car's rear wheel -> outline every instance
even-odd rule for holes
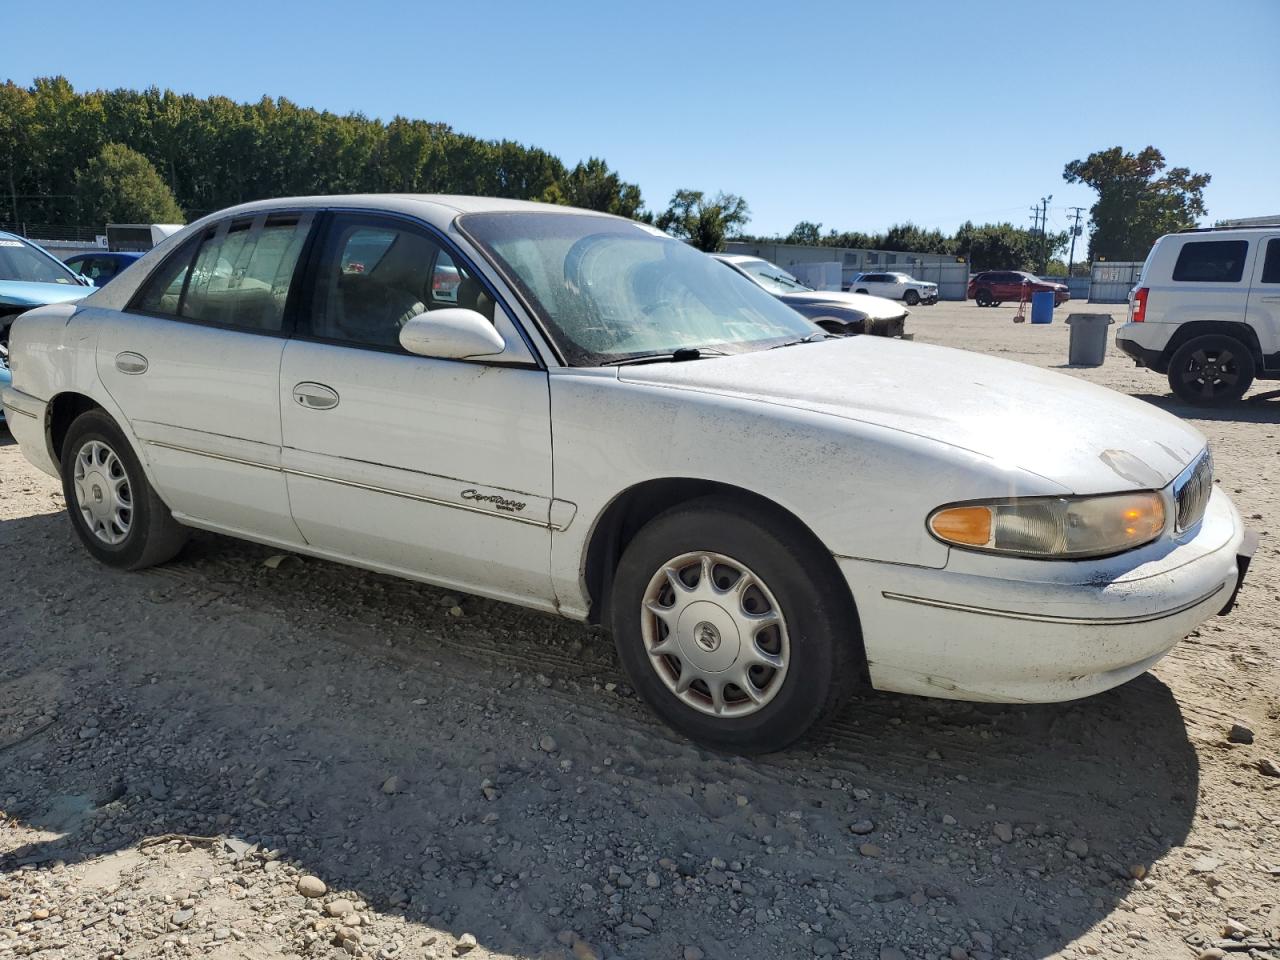
[[[178,553],[189,534],[174,518],[149,483],[129,443],[113,420],[101,409],[82,413],[69,427],[63,445],[61,463],[64,496],[73,527],[87,550],[102,563],[123,569],[134,570],[165,562]]]
[[[909,306],[916,306],[920,301],[920,297],[917,291],[913,290],[907,290],[904,296],[904,302]]]
[[[868,294],[868,290],[865,288],[858,288],[855,292],[859,294]]]
[[[713,748],[748,753],[781,750],[831,713],[855,685],[862,650],[856,614],[830,557],[810,536],[782,517],[713,496],[671,509],[648,523],[627,546],[617,570],[611,601],[611,622],[620,660],[636,689],[666,722],[692,739]]]
[[[1168,377],[1173,393],[1190,404],[1209,405],[1239,400],[1252,384],[1256,370],[1254,358],[1248,346],[1233,337],[1222,335],[1208,335],[1189,340],[1177,349],[1170,360]]]
[[[991,292],[985,289],[981,289],[977,291],[975,298],[976,302],[979,307],[987,307],[994,306],[994,301]]]

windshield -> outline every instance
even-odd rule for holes
[[[0,236],[0,280],[63,284],[75,286],[79,285],[75,275],[57,261],[39,251],[24,241]]]
[[[695,349],[708,353],[741,353],[820,334],[820,329],[737,273],[697,250],[650,227],[613,218],[564,213],[506,212],[463,215],[458,223],[528,299],[568,362],[577,366],[602,365],[639,357],[664,355]]]
[[[781,268],[767,261],[761,260],[736,261],[735,266],[747,273],[757,284],[774,294],[783,294],[800,291],[808,291],[812,289]]]

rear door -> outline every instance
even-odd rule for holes
[[[294,274],[311,227],[313,214],[265,214],[226,219],[207,228],[162,262],[124,311],[102,311],[96,359],[99,377],[141,441],[159,493],[175,514],[216,528],[270,540],[296,542],[300,539],[290,514],[280,458],[279,370],[285,342],[285,312]]]
[[[1154,308],[1148,321],[1180,324],[1192,321],[1215,321],[1239,324],[1245,320],[1252,271],[1251,256],[1259,241],[1225,234],[1205,235],[1202,240],[1190,234],[1173,256],[1173,264],[1168,276],[1150,278],[1148,304]]]
[[[1270,369],[1280,368],[1280,231],[1276,234],[1265,236],[1257,243],[1258,250],[1255,259],[1252,282],[1248,297],[1246,311],[1246,321],[1257,334],[1266,365]]]

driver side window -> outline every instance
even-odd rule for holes
[[[393,219],[357,214],[337,214],[332,218],[324,236],[311,290],[298,324],[298,335],[325,341],[399,352],[399,332],[409,319],[427,311],[451,307],[464,307],[476,310],[493,320],[495,303],[477,280],[470,276],[428,232]]]

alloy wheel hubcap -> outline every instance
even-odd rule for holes
[[[121,544],[128,537],[133,515],[132,493],[128,477],[120,459],[110,447],[100,441],[92,440],[85,443],[76,454],[73,478],[78,509],[84,523],[98,540],[113,546]]]
[[[651,666],[669,690],[688,706],[715,717],[741,717],[757,712],[772,700],[784,683],[789,663],[789,636],[781,608],[764,582],[744,564],[722,554],[695,551],[671,559],[654,573],[643,597],[641,613],[642,637]]]
[[[1183,375],[1185,383],[1198,387],[1202,396],[1210,397],[1233,388],[1238,380],[1238,372],[1233,354],[1227,350],[1210,353],[1204,350],[1198,350],[1191,355]]]

